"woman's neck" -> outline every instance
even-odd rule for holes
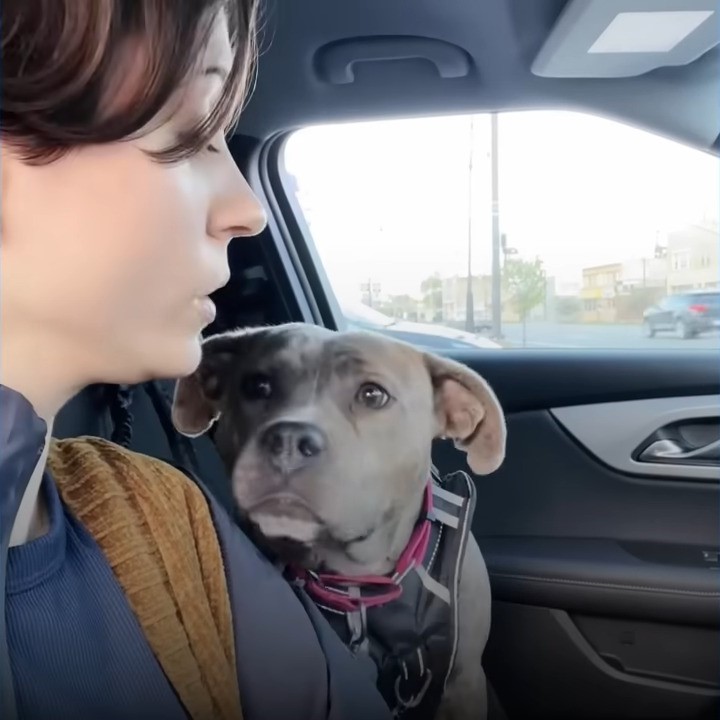
[[[44,534],[47,530],[47,516],[40,490],[47,459],[54,417],[60,409],[83,386],[77,380],[81,363],[77,352],[68,347],[68,343],[53,335],[52,329],[35,327],[31,321],[20,313],[11,312],[12,302],[3,292],[0,304],[0,330],[2,337],[0,344],[0,384],[21,395],[32,405],[34,411],[47,425],[45,444],[22,498],[10,536],[10,546],[23,544]]]
[[[64,404],[82,388],[82,383],[78,383],[72,369],[78,365],[78,358],[49,334],[23,332],[8,318],[10,314],[6,309],[0,317],[0,331],[2,338],[0,345],[0,384],[22,395],[33,407],[36,414],[50,425],[50,422]]]

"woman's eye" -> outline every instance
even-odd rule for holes
[[[273,386],[270,377],[261,373],[257,373],[243,377],[241,388],[243,396],[248,400],[255,401],[269,399],[273,393]]]
[[[375,383],[365,383],[359,389],[356,395],[356,401],[370,409],[377,410],[386,406],[391,398],[389,393],[382,387]]]
[[[212,144],[208,144],[206,147],[207,151],[213,153],[220,153],[220,149],[216,146]]]

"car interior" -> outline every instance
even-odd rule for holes
[[[454,350],[450,355],[481,373],[496,391],[508,419],[508,447],[506,463],[494,475],[477,480],[477,507],[472,527],[488,566],[493,594],[492,631],[483,662],[493,690],[490,718],[594,718],[606,720],[719,717],[720,709],[720,479],[717,445],[720,435],[720,362],[716,351],[567,349]],[[620,120],[716,155],[720,154],[720,27],[715,0],[264,0],[256,87],[230,142],[233,157],[268,210],[269,223],[262,236],[230,244],[231,282],[214,295],[219,314],[208,335],[238,327],[301,321],[343,330],[342,314],[300,211],[283,181],[282,148],[295,130],[312,125],[384,118],[551,108],[572,110]],[[131,387],[132,450],[190,465],[231,512],[233,498],[210,435],[190,440],[176,435],[169,420],[172,380]],[[65,407],[55,423],[55,437],[113,436],[113,387],[90,387]],[[464,467],[464,458],[448,443],[438,441],[433,457],[442,474]],[[716,15],[680,40],[673,35],[690,12]],[[610,44],[607,52],[585,52],[595,38]]]

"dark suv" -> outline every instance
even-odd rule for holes
[[[673,295],[665,298],[656,305],[646,310],[643,315],[643,326],[648,337],[654,337],[657,332],[664,331],[674,332],[684,339],[692,338],[701,333],[720,328],[720,290],[710,292],[692,292]]]

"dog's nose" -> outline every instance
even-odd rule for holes
[[[262,448],[273,465],[284,472],[290,472],[301,468],[310,463],[313,459],[322,454],[326,447],[326,441],[324,433],[317,427],[308,423],[283,421],[272,425],[263,432],[260,442]]]

